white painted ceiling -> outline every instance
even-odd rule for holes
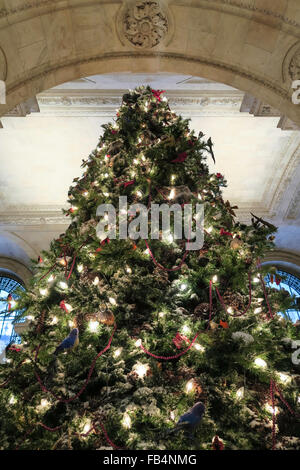
[[[66,205],[67,192],[73,178],[81,174],[81,161],[96,147],[102,125],[111,120],[123,91],[142,84],[149,84],[154,88],[163,89],[174,104],[174,110],[192,117],[191,126],[196,132],[203,131],[207,136],[211,136],[215,146],[216,165],[211,164],[211,170],[224,173],[229,184],[224,196],[240,207],[240,217],[246,219],[251,210],[272,220],[281,227],[278,238],[278,246],[285,249],[287,244],[290,250],[300,251],[300,209],[297,200],[300,177],[300,140],[299,131],[283,131],[277,128],[279,117],[257,117],[239,110],[244,94],[228,86],[189,76],[168,74],[148,75],[126,73],[110,75],[100,75],[67,83],[41,94],[37,97],[41,112],[22,117],[2,117],[3,128],[0,132],[0,229],[24,235],[30,225],[38,230],[38,225],[45,223],[43,230],[47,232],[46,224],[49,214],[59,215],[59,208]],[[34,214],[41,218],[37,224]],[[22,227],[22,213],[26,219]],[[14,216],[18,223],[14,228]],[[30,224],[30,215],[33,219]]]

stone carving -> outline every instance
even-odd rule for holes
[[[289,76],[290,76],[292,80],[299,80],[300,78],[300,47],[299,47],[294,54],[290,62],[288,69]]]
[[[139,48],[152,48],[158,45],[165,37],[168,31],[168,20],[165,13],[157,1],[149,0],[136,1],[133,5],[128,5],[123,17],[124,27],[124,35],[131,44]]]
[[[7,61],[6,56],[3,50],[0,45],[0,80],[1,80],[5,81],[7,77]]]

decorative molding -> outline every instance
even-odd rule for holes
[[[7,77],[8,66],[7,62],[7,58],[5,53],[2,47],[0,45],[0,80],[6,81]]]
[[[289,205],[286,217],[286,219],[290,219],[293,220],[298,218],[300,214],[300,189],[298,189],[295,194],[292,200]]]
[[[39,113],[40,111],[39,105],[36,97],[31,97],[33,98],[30,98],[24,102],[18,105],[4,115],[6,117],[25,117],[30,114],[33,113]]]
[[[37,98],[41,111],[43,115],[104,116],[113,117],[116,108],[120,106],[122,96],[127,90],[108,90],[102,91],[94,90],[64,90],[54,89],[44,93],[39,94]],[[226,91],[195,91],[171,90],[166,92],[171,107],[178,112],[186,116],[227,116],[238,115],[241,101],[244,94],[238,90]]]
[[[262,101],[248,93],[245,93],[245,95],[242,103],[240,109],[241,112],[248,112],[256,117],[276,117],[281,115],[279,111],[266,103],[263,103]]]
[[[140,1],[128,2],[127,1],[121,15],[117,21],[117,25],[119,32],[119,37],[123,36],[132,46],[141,49],[152,49],[161,43],[165,38],[169,30],[169,22],[167,12],[162,6],[161,2],[154,0],[138,0]]]
[[[300,127],[286,116],[281,116],[281,117],[277,126],[279,128],[283,130],[293,131],[300,130]]]
[[[52,225],[69,225],[70,222],[62,212],[63,203],[62,206],[55,205],[43,206],[33,206],[29,208],[26,206],[15,209],[13,207],[9,207],[4,210],[0,211],[0,228],[3,226],[15,226]]]
[[[286,54],[283,61],[282,68],[282,78],[283,82],[290,82],[300,79],[300,40],[290,47]],[[290,93],[292,95],[292,88]]]
[[[191,6],[195,7],[202,8],[233,13],[234,12],[238,12],[239,16],[246,16],[252,18],[253,12],[261,14],[263,16],[274,18],[281,21],[284,24],[299,29],[300,25],[297,21],[282,14],[265,8],[260,7],[251,3],[245,3],[240,0],[199,0]],[[73,8],[80,8],[86,6],[99,5],[99,0],[82,0],[81,2],[77,0],[76,5],[70,5],[60,1],[55,2],[52,0],[31,0],[10,8],[6,7],[2,7],[0,10],[0,19],[3,18],[36,9],[50,7],[45,13],[51,12]],[[259,18],[255,17],[253,21],[260,22],[264,22]],[[112,3],[121,3],[118,0],[112,1]],[[183,0],[183,5],[186,6],[186,0]],[[57,3],[54,6],[53,3]]]

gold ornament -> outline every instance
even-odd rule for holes
[[[235,238],[231,241],[230,246],[231,248],[235,250],[236,250],[240,249],[243,244],[243,243],[240,239],[236,238]]]
[[[113,312],[110,310],[105,310],[98,312],[98,321],[104,324],[109,325],[114,325],[115,321],[115,318]]]

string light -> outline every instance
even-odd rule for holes
[[[87,192],[89,191],[86,191],[82,194],[86,197],[87,197],[89,193]]]
[[[258,277],[254,277],[253,280],[254,283],[259,283],[259,278]]]
[[[64,305],[66,309],[68,312],[68,313],[72,311],[73,309],[73,308],[70,304],[66,303]]]
[[[180,290],[182,291],[186,290],[188,286],[187,285],[186,283],[182,283],[180,286]]]
[[[254,311],[255,314],[261,313],[262,312],[262,308],[258,307],[260,308],[256,308]]]
[[[59,285],[63,290],[64,288],[64,290],[68,288],[68,284],[62,281],[60,283],[59,281]]]
[[[205,352],[205,348],[201,345],[198,343],[194,343],[194,347],[197,351],[204,352]]]
[[[129,417],[128,413],[125,413],[123,417],[122,424],[124,428],[129,429],[130,429],[132,424],[130,416]]]
[[[94,333],[97,332],[99,326],[99,322],[98,321],[94,321],[92,320],[90,321],[89,322],[88,327],[90,331],[90,332]]]
[[[168,198],[170,200],[174,199],[175,195],[175,189],[172,189]]]
[[[237,398],[242,399],[244,397],[244,393],[245,391],[244,387],[242,387],[238,389],[236,393]]]
[[[136,194],[138,197],[142,197],[142,192],[138,190],[136,193]]]
[[[147,247],[146,251],[145,249],[143,253],[146,255],[150,256],[150,253]]]
[[[278,375],[282,383],[285,384],[289,383],[291,381],[291,377],[288,375],[281,372],[279,372]]]
[[[107,197],[109,196],[109,193],[107,192],[103,192],[104,196]]]
[[[47,296],[48,292],[49,292],[48,289],[44,288],[45,289],[40,289],[39,291],[42,296]]]
[[[35,318],[31,315],[28,315],[27,318],[27,319],[31,321]]]
[[[56,261],[63,266],[66,266],[67,264],[66,260],[64,258],[60,258]]]
[[[134,365],[133,369],[137,374],[139,378],[144,378],[142,377],[146,376],[146,375],[150,368],[148,364],[146,364],[138,363]]]
[[[80,273],[83,271],[84,267],[81,263],[80,265],[77,266],[77,271]]]
[[[212,279],[212,282],[215,283],[218,281],[218,276],[216,275],[214,275]]]
[[[132,269],[131,268],[127,266],[126,268],[126,272],[129,274],[131,274],[132,273]]]
[[[42,399],[40,405],[40,407],[45,408],[51,405],[51,403],[46,399]]]
[[[113,305],[117,305],[117,303],[115,299],[113,297],[109,297],[109,302]]]
[[[96,276],[92,283],[95,287],[96,286],[98,285],[100,281],[98,276]]]
[[[15,395],[12,395],[9,400],[9,404],[13,405],[14,404],[15,404],[17,400],[16,399],[14,396]]]
[[[265,406],[266,411],[270,412],[269,413],[277,415],[279,411],[278,409],[279,408],[275,406],[274,409],[271,405],[267,404]]]
[[[52,325],[54,325],[58,323],[58,320],[56,316],[54,316],[51,322]]]
[[[164,318],[165,314],[165,312],[159,312],[158,316],[161,318]]]
[[[213,231],[213,227],[211,226],[209,227],[205,230],[209,233],[211,233]]]
[[[182,332],[186,334],[189,334],[191,331],[189,327],[190,326],[184,325],[182,329]]]
[[[142,343],[142,341],[143,340],[139,339],[135,342],[135,346],[138,347],[140,347]]]
[[[69,320],[68,324],[70,328],[74,328],[75,326],[74,321],[70,320]]]
[[[115,358],[118,358],[120,356],[122,352],[122,348],[121,347],[117,349],[116,349],[113,355],[114,355]]]
[[[175,181],[176,177],[176,175],[171,175],[171,183],[173,183]]]
[[[175,421],[175,412],[173,411],[170,412],[170,417],[172,421]]]
[[[194,379],[190,379],[186,384],[185,389],[186,393],[190,393],[194,391],[196,386]]]
[[[89,433],[89,432],[91,429],[91,421],[89,420],[87,420],[84,425],[83,430],[83,434],[85,434]]]
[[[233,308],[232,307],[228,307],[227,309],[227,313],[232,314],[233,312]]]
[[[47,282],[51,283],[52,282],[55,280],[55,276],[51,274],[48,278]]]
[[[263,368],[266,368],[267,367],[267,363],[261,358],[257,357],[259,358],[256,358],[254,362],[256,366]]]

